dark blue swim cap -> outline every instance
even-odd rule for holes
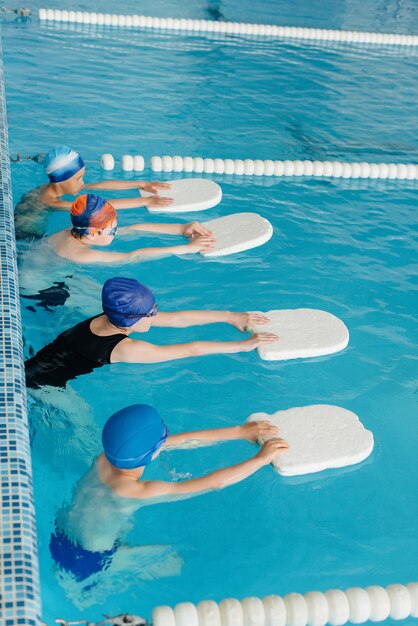
[[[155,297],[149,288],[134,279],[119,277],[115,277],[105,281],[102,291],[102,299],[103,311],[111,323],[120,328],[126,328],[131,326],[151,312],[155,304]]]
[[[152,406],[144,404],[137,404],[125,408],[117,412],[110,417],[103,428],[102,439],[104,453],[107,459],[113,466],[123,469],[133,469],[147,465],[151,462],[153,454],[160,448],[167,439],[168,431],[160,415]]]

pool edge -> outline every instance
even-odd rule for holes
[[[13,213],[13,207],[3,66],[2,40],[0,32],[0,218],[2,226],[0,230],[0,300],[1,306],[0,319],[0,460],[2,499],[0,510],[0,622],[5,626],[41,626],[41,609],[35,514],[32,480],[32,469],[26,401],[26,393],[23,362],[23,350]]]

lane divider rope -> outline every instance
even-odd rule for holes
[[[267,160],[206,158],[185,156],[152,156],[150,163],[151,170],[155,172],[176,172],[235,175],[243,176],[267,176],[286,177],[299,176],[344,178],[418,180],[418,165],[411,163],[379,163],[299,160]],[[121,161],[122,171],[143,171],[145,164],[144,157],[140,156],[123,155]],[[101,165],[103,169],[110,171],[115,168],[115,160],[112,154],[102,154],[101,159]]]
[[[268,37],[332,41],[339,42],[411,46],[418,46],[418,35],[410,35],[391,33],[382,33],[323,29],[281,26],[266,24],[203,20],[153,17],[138,15],[123,15],[40,8],[38,14],[41,21],[67,22],[105,26],[116,26],[126,28],[136,27],[163,30],[187,31],[192,32],[212,32],[226,34],[238,34]]]
[[[270,595],[263,598],[251,597],[242,600],[232,599],[225,599],[218,604],[213,601],[204,601],[195,605],[189,602],[183,602],[172,608],[168,606],[157,606],[152,613],[152,626],[307,626],[324,626],[328,624],[340,626],[350,621],[355,624],[363,623],[367,621],[378,622],[388,619],[401,620],[410,617],[418,617],[418,582],[405,585],[393,584],[386,587],[370,586],[366,588],[354,587],[344,590],[335,589],[324,592],[314,591],[302,595],[298,593],[290,593],[284,596]]]

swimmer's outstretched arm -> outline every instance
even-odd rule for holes
[[[123,209],[138,208],[143,206],[154,207],[160,207],[169,206],[174,201],[170,198],[158,196],[142,197],[138,196],[133,198],[111,199],[110,202],[117,210]],[[48,198],[44,199],[41,195],[41,199],[50,207],[57,210],[66,210],[71,209],[73,202],[57,199]],[[96,187],[93,185],[87,185],[83,187],[83,191]]]
[[[94,263],[119,264],[133,262],[138,262],[154,258],[161,258],[172,255],[179,255],[195,253],[205,249],[210,249],[214,244],[213,238],[209,237],[199,237],[186,244],[182,245],[151,248],[143,248],[135,250],[131,252],[124,253],[106,252],[93,249],[87,248],[80,253],[77,261],[83,263]]]
[[[169,183],[139,181],[102,181],[98,183],[84,185],[82,191],[99,190],[106,190],[111,191],[135,189],[141,189],[154,194],[158,194],[158,189],[168,189],[171,187]],[[141,197],[139,196],[132,198],[113,199],[109,202],[117,209],[122,209],[137,208],[143,206],[155,207],[168,206],[173,203],[173,199],[156,195],[149,197]]]
[[[124,234],[134,231],[166,234],[177,235],[181,235],[186,237],[207,236],[213,235],[211,231],[198,222],[190,222],[192,223],[180,224],[136,224],[129,226],[119,228],[119,233]]]
[[[135,498],[149,498],[167,495],[175,495],[196,494],[216,489],[222,489],[233,484],[240,482],[254,473],[264,466],[269,464],[280,451],[289,448],[285,440],[278,438],[274,438],[264,443],[262,447],[255,456],[239,464],[224,468],[211,473],[204,477],[172,483],[160,481],[145,481],[133,482],[127,487],[128,493],[122,493]]]
[[[83,185],[83,190],[97,189],[100,190],[117,190],[142,189],[151,193],[157,194],[160,189],[168,189],[172,186],[168,183],[153,181],[148,181],[136,180],[132,181],[120,180],[110,180],[106,181],[100,181],[97,183]]]
[[[242,352],[249,352],[262,345],[274,343],[278,340],[277,336],[271,333],[257,333],[246,339],[238,341],[195,341],[183,344],[161,345],[155,345],[144,341],[127,338],[121,341],[113,350],[111,356],[111,362],[149,363],[164,362],[179,359],[217,354],[232,354]]]
[[[256,421],[248,422],[239,426],[199,430],[170,435],[164,444],[164,448],[168,448],[182,446],[189,444],[198,445],[209,445],[212,443],[236,440],[245,440],[254,443],[258,440],[276,436],[277,437],[279,433],[279,429],[269,421]]]
[[[133,198],[113,199],[109,202],[118,210],[123,209],[138,208],[143,206],[154,207],[168,206],[174,201],[170,198],[158,196],[142,197],[138,196]],[[57,199],[45,199],[41,198],[50,208],[57,210],[70,210],[74,201],[68,201]],[[90,187],[89,185],[84,187]]]
[[[158,312],[153,321],[153,326],[182,328],[197,325],[202,325],[214,323],[227,323],[232,325],[242,332],[259,325],[266,325],[270,320],[264,315],[259,313],[237,312],[214,310],[183,310],[185,311],[167,312]]]
[[[170,198],[158,196],[143,197],[137,196],[139,197],[128,198],[114,199],[108,200],[116,210],[124,209],[137,208],[142,206],[155,207],[161,207],[170,205],[174,201]]]

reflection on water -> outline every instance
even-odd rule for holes
[[[123,273],[152,287],[162,310],[201,308],[240,310],[309,307],[324,309],[342,318],[350,332],[350,346],[339,355],[283,363],[261,362],[255,354],[189,360],[185,363],[134,366],[121,364],[73,381],[66,404],[54,397],[41,416],[34,407],[34,464],[45,616],[50,621],[59,614],[74,615],[74,606],[92,607],[82,615],[93,619],[104,605],[111,615],[126,610],[149,615],[156,600],[172,605],[187,598],[199,602],[210,590],[213,597],[238,597],[373,584],[414,579],[418,557],[416,536],[417,501],[404,495],[415,491],[418,475],[415,459],[417,446],[416,302],[418,283],[415,181],[391,181],[213,176],[223,186],[223,203],[206,213],[208,219],[239,211],[257,211],[274,225],[274,238],[258,249],[221,259],[163,259],[157,263],[125,267]],[[132,180],[136,173],[102,173],[97,162],[101,153],[186,154],[228,158],[319,158],[361,161],[415,161],[418,151],[416,86],[417,50],[261,40],[236,36],[222,37],[95,28],[79,25],[38,26],[35,22],[29,30],[4,30],[11,152],[44,152],[55,144],[73,142],[88,163],[88,183],[105,177]],[[337,404],[354,411],[374,434],[376,446],[371,459],[346,471],[330,471],[306,480],[282,479],[268,467],[241,485],[200,498],[145,507],[134,513],[126,545],[140,546],[138,555],[118,550],[103,578],[88,590],[61,571],[57,572],[66,592],[57,586],[49,545],[58,512],[98,452],[99,430],[111,413],[135,401],[156,405],[174,433],[208,425],[225,426],[243,422],[249,414],[317,403]],[[19,242],[22,295],[42,297],[22,300],[27,354],[51,341],[59,332],[100,311],[100,288],[115,268],[83,268],[51,258],[42,241],[38,257],[27,242]],[[396,17],[376,0],[367,0],[367,12],[350,0],[327,11],[323,2],[296,0],[291,4],[255,0],[251,3],[175,4],[178,16],[219,19],[323,27],[373,30],[377,16],[384,31],[408,31],[418,9],[406,0]],[[238,446],[226,449],[215,446],[168,456],[151,470],[150,478],[165,479],[202,475],[225,464],[241,461],[249,451]],[[33,162],[13,165],[15,199],[46,180],[41,167]],[[187,341],[201,337],[201,329],[150,330],[150,341]],[[56,306],[36,306],[56,283],[65,283],[70,296]],[[144,1],[143,13],[168,15],[173,7],[162,0]],[[48,234],[68,226],[68,215],[55,213],[48,217]],[[124,211],[124,225],[150,219],[146,211]],[[232,338],[227,328],[205,329],[208,338]],[[126,12],[137,13],[137,5],[127,0]],[[103,0],[102,11],[114,11],[108,0]],[[150,180],[156,176],[147,169],[141,176]],[[155,581],[167,571],[175,577]],[[162,173],[162,180],[182,176]],[[65,0],[60,8],[74,8]]]
[[[57,580],[67,596],[78,609],[82,610],[91,606],[108,607],[108,597],[117,590],[119,595],[133,588],[138,599],[145,590],[144,581],[159,581],[163,578],[179,576],[184,562],[170,546],[160,545],[149,545],[147,546],[124,546],[119,548],[112,558],[111,562],[106,569],[98,573],[93,574],[81,582],[68,572],[58,569],[56,571]]]

